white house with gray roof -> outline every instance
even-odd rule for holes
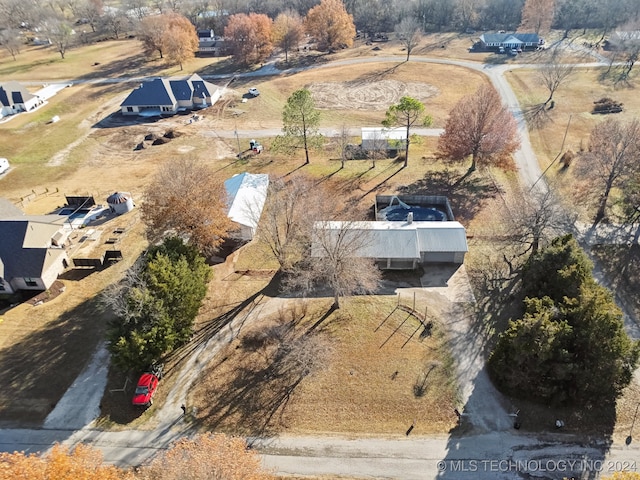
[[[337,239],[348,228],[356,237],[367,238],[362,242],[356,256],[374,259],[380,269],[414,269],[426,263],[447,263],[462,264],[468,248],[465,226],[456,221],[435,222],[431,221],[408,221],[403,222],[397,221],[369,221],[351,222],[329,221],[315,223],[314,228],[322,230]],[[312,256],[323,257],[323,251],[317,243],[312,248]]]
[[[0,119],[4,117],[25,111],[30,111],[43,103],[43,99],[31,93],[20,83],[13,81],[0,83]]]
[[[480,36],[479,40],[483,48],[488,50],[511,49],[515,50],[519,49],[523,50],[534,50],[543,45],[545,40],[536,33],[521,33],[517,32],[511,33],[499,33],[485,33]]]
[[[196,74],[184,77],[157,78],[140,84],[137,88],[133,90],[120,106],[123,115],[155,116],[176,114],[181,109],[188,110],[204,108],[213,105],[221,97],[221,89],[217,86],[204,80]]]

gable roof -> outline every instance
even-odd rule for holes
[[[171,105],[175,104],[176,100],[171,89],[169,80],[157,78],[151,81],[141,83],[139,87],[133,90],[120,106],[148,106]]]
[[[505,43],[514,44],[523,43],[538,44],[540,38],[538,34],[534,33],[522,33],[516,32],[514,33],[485,33],[480,36],[480,40],[484,43],[488,44],[491,43]]]
[[[361,127],[361,137],[363,141],[370,140],[374,141],[377,140],[406,140],[407,136],[406,128],[402,127],[385,128],[381,127]]]
[[[25,87],[16,81],[0,82],[0,104],[6,107],[10,107],[17,104],[23,104],[36,96],[30,93]]]
[[[215,85],[205,81],[198,74],[194,74],[186,77],[156,78],[150,81],[143,82],[137,88],[133,90],[121,104],[120,107],[133,106],[153,106],[174,105],[179,101],[188,101],[194,98],[210,98],[217,89]]]
[[[0,220],[0,228],[2,239],[0,243],[0,276],[8,280],[17,277],[29,277],[40,278],[42,274],[52,263],[57,261],[60,255],[65,255],[64,249],[51,249],[51,239],[62,227],[64,219],[60,219],[58,215],[28,216],[23,218],[7,219]]]
[[[245,172],[241,174],[237,174],[224,182],[225,188],[227,192],[228,216],[231,220],[239,224],[253,228],[257,227],[258,221],[266,200],[267,193],[269,182],[269,178],[267,174],[253,174]]]

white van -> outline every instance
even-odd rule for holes
[[[9,170],[10,166],[8,160],[5,158],[0,158],[0,174],[2,174]]]

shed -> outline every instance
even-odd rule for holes
[[[110,210],[118,215],[126,213],[132,210],[134,206],[133,200],[130,193],[126,192],[115,192],[108,197],[106,201],[109,206]]]
[[[224,182],[227,195],[228,217],[238,226],[236,236],[243,240],[250,240],[254,237],[258,224],[266,199],[269,182],[269,178],[267,174],[253,174],[245,172],[244,173],[235,175]]]
[[[407,136],[406,128],[400,127],[392,128],[370,127],[361,127],[362,149],[366,151],[400,149],[404,148],[406,144]]]

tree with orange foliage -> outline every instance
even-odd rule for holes
[[[0,453],[0,480],[29,480],[72,479],[112,480],[134,480],[133,474],[110,465],[104,465],[101,452],[87,445],[79,444],[72,449],[68,449],[62,445],[56,444],[49,453],[41,456],[34,454],[27,455],[23,452],[5,453]]]
[[[317,48],[322,51],[327,50],[332,50],[351,47],[353,43],[356,33],[353,16],[347,13],[344,3],[340,0],[321,0],[321,4],[317,5],[309,10],[305,19],[305,26],[306,30],[315,40],[317,44]]]
[[[176,14],[169,14],[170,18],[169,22],[169,26],[165,40],[165,47],[168,60],[172,63],[179,64],[181,71],[183,68],[183,63],[188,60],[194,57],[199,45],[199,42],[196,30],[192,23],[184,16]]]
[[[182,68],[182,63],[189,58],[193,58],[194,54],[198,47],[198,39],[196,29],[187,18],[174,12],[170,13],[145,17],[141,21],[138,30],[139,39],[142,41],[146,52],[150,54],[157,51],[162,59],[165,53],[169,56],[169,60],[179,64]]]
[[[527,32],[533,31],[537,34],[543,33],[547,33],[550,29],[553,22],[555,9],[555,0],[526,0],[522,10],[521,21],[518,31]]]
[[[224,35],[230,46],[232,54],[236,62],[249,65],[261,62],[267,58],[273,50],[272,35],[272,28],[273,22],[267,15],[252,13],[250,14],[236,14],[229,17],[228,23],[224,30]]]
[[[640,480],[640,473],[631,471],[619,471],[610,476],[602,477],[602,480]]]
[[[459,161],[471,156],[472,163],[469,169],[469,174],[476,169],[478,162],[506,167],[509,163],[512,154],[519,146],[517,124],[513,116],[506,107],[502,105],[500,97],[494,88],[489,85],[483,85],[473,94],[464,97],[453,108],[446,123],[444,132],[440,136],[438,144],[438,157]]]
[[[302,18],[296,11],[290,9],[281,13],[277,16],[273,25],[273,40],[275,45],[281,48],[285,53],[285,62],[288,62],[288,54],[292,49],[296,48],[302,39],[304,34],[304,30]]]
[[[147,235],[152,243],[166,236],[181,235],[189,237],[189,243],[193,245],[205,256],[213,254],[224,240],[232,225],[227,215],[226,192],[223,182],[214,174],[208,165],[188,159],[177,159],[162,166],[147,188],[141,209],[143,218],[147,227]]]
[[[140,468],[138,478],[142,480],[181,480],[185,478],[185,472],[188,472],[188,478],[192,480],[268,480],[274,478],[262,470],[259,458],[257,454],[247,449],[247,445],[244,439],[229,437],[223,434],[206,433],[190,439],[184,438],[178,441],[172,448],[156,457],[148,466]]]

